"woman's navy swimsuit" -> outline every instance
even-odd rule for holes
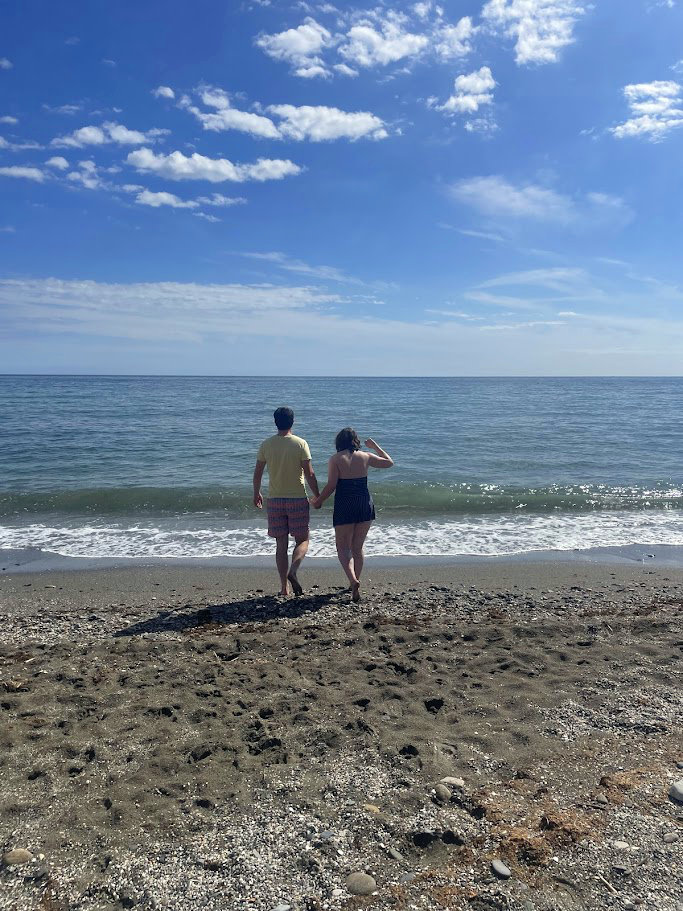
[[[371,521],[375,519],[375,509],[367,484],[367,477],[350,479],[338,479],[335,491],[333,518],[333,526]]]

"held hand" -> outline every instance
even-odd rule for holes
[[[320,509],[322,505],[322,503],[319,496],[315,497],[311,497],[310,502],[311,506],[315,509]]]
[[[263,508],[263,498],[261,494],[260,493],[256,495],[255,495],[253,499],[253,503],[256,508],[261,509]]]

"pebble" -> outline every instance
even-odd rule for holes
[[[678,835],[676,832],[664,833],[663,839],[664,843],[668,844],[672,844],[678,840]]]
[[[353,895],[371,895],[377,888],[376,880],[370,875],[360,872],[354,872],[347,877],[346,884],[347,890]]]
[[[381,812],[380,807],[374,804],[368,803],[363,805],[363,809],[370,813],[377,814]]]
[[[619,840],[613,842],[613,846],[616,850],[624,851],[628,850],[630,846],[628,842]]]
[[[625,900],[623,904],[623,908],[627,911],[632,911],[636,908],[636,904],[633,901],[629,900]]]
[[[8,851],[3,854],[2,859],[3,864],[8,866],[28,863],[35,857],[32,853],[26,849],[20,848],[16,848]]]
[[[435,789],[435,795],[437,800],[442,803],[446,803],[450,801],[452,795],[450,789],[446,785],[442,784],[438,784]]]
[[[456,777],[447,776],[442,778],[440,782],[441,784],[460,789],[465,789],[465,783],[464,779]]]
[[[683,769],[683,761],[677,761],[676,764],[677,768],[679,769]]]
[[[596,796],[595,801],[600,804],[605,805],[609,804],[608,803],[608,798],[604,795],[601,794]]]
[[[491,866],[492,872],[498,877],[502,879],[508,879],[513,875],[509,869],[501,860],[496,859],[492,861]]]
[[[680,779],[671,785],[669,792],[669,797],[674,801],[679,803],[683,803],[683,779]]]
[[[403,860],[403,856],[398,850],[393,847],[389,847],[388,852],[389,856],[398,861]]]
[[[408,883],[414,880],[416,876],[416,874],[412,872],[406,872],[400,876],[398,882],[402,884]]]
[[[276,906],[273,910],[274,911],[291,911],[292,906],[288,904],[281,903]]]

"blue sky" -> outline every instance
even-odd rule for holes
[[[683,359],[683,0],[496,0],[340,5],[276,0],[238,3],[122,2],[115,4],[14,0],[0,12],[0,372],[95,373],[492,375],[511,374],[682,374]]]

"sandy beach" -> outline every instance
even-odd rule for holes
[[[453,566],[368,567],[362,605],[352,606],[336,570],[309,565],[301,578],[308,589],[302,599],[276,600],[272,570],[157,566],[80,572],[13,573],[10,565],[0,578],[0,778],[1,909],[281,909],[573,909],[642,908],[677,911],[683,904],[683,808],[668,793],[683,773],[680,670],[683,647],[683,571],[642,566],[493,562]]]

